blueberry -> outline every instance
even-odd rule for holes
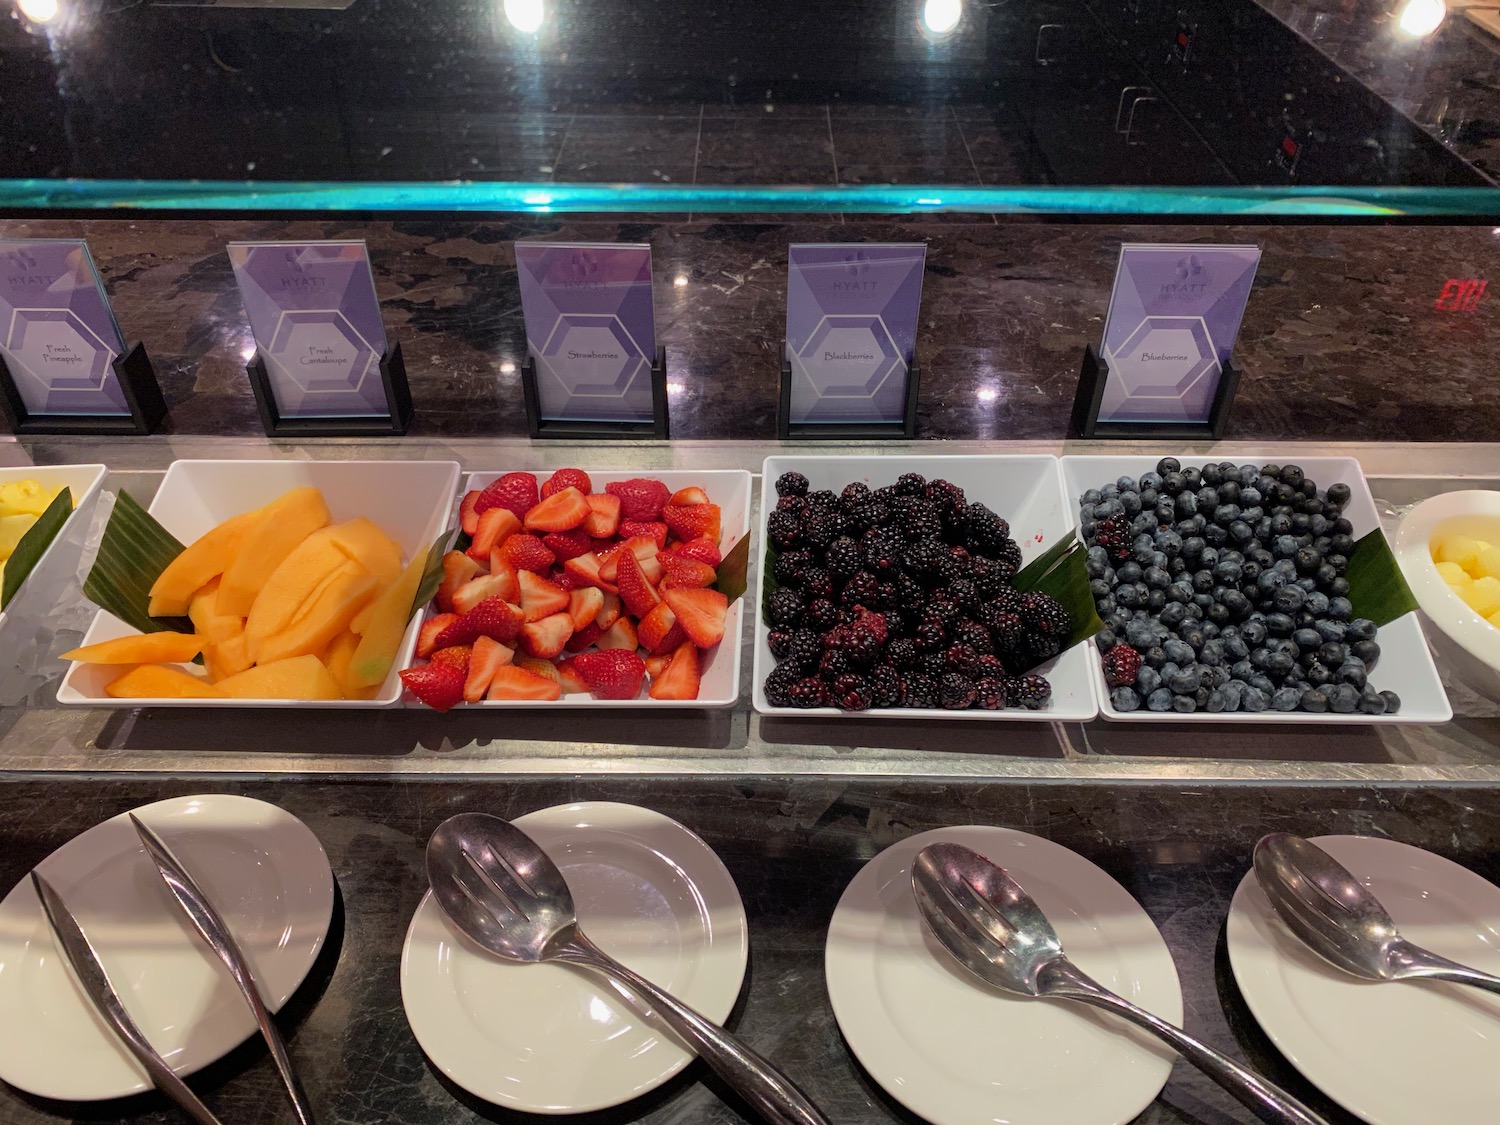
[[[1304,610],[1315,618],[1321,617],[1328,612],[1329,604],[1329,599],[1327,595],[1317,591],[1308,593],[1304,601]]]
[[[1314,628],[1303,627],[1295,630],[1291,636],[1291,640],[1299,650],[1317,650],[1323,642],[1321,637]]]
[[[1128,561],[1117,567],[1116,576],[1119,583],[1135,583],[1141,579],[1143,570],[1139,563]]]
[[[1193,586],[1190,579],[1178,579],[1166,590],[1167,600],[1171,603],[1186,604],[1191,602],[1194,592]]]
[[[1372,688],[1367,686],[1361,694],[1358,703],[1358,708],[1361,713],[1372,715],[1379,715],[1385,713],[1387,706],[1385,699]]]
[[[1285,614],[1291,614],[1297,612],[1303,605],[1305,598],[1305,593],[1298,585],[1292,584],[1281,587],[1272,594],[1272,602],[1278,612]]]
[[[1226,708],[1226,699],[1222,690],[1217,689],[1210,692],[1205,708],[1208,712],[1213,713],[1223,712]]]
[[[1221,546],[1229,541],[1229,532],[1223,527],[1216,524],[1208,524],[1202,531],[1205,542],[1211,546]]]
[[[1398,695],[1392,691],[1386,690],[1379,693],[1386,703],[1386,713],[1390,714],[1394,714],[1399,711],[1401,705],[1401,701]]]
[[[1244,691],[1241,704],[1242,709],[1248,712],[1264,712],[1270,705],[1270,692],[1255,686],[1249,686]]]
[[[1332,536],[1330,540],[1330,554],[1341,556],[1346,558],[1352,554],[1355,546],[1355,542],[1351,534],[1339,533]]]
[[[1192,623],[1186,623],[1178,629],[1178,636],[1195,650],[1200,648],[1207,638],[1195,619]]]
[[[1150,647],[1155,641],[1154,632],[1149,621],[1142,619],[1136,619],[1127,624],[1125,631],[1126,642],[1140,651]]]
[[[1180,471],[1181,467],[1180,461],[1177,458],[1168,456],[1161,459],[1156,466],[1156,473],[1162,476]]]
[[[1298,573],[1304,575],[1315,575],[1322,563],[1322,555],[1314,546],[1304,546],[1298,548],[1295,554],[1294,560]]]
[[[1329,668],[1336,668],[1345,663],[1348,655],[1348,647],[1339,642],[1329,641],[1318,648],[1318,659]]]
[[[1202,684],[1202,673],[1195,667],[1190,667],[1178,671],[1175,675],[1163,678],[1167,685],[1173,692],[1180,695],[1195,692]]]
[[[1367,641],[1374,640],[1378,629],[1373,622],[1367,619],[1356,619],[1349,622],[1346,629],[1346,639],[1350,641]]]
[[[1327,689],[1330,710],[1336,713],[1345,714],[1352,713],[1356,710],[1361,692],[1353,685],[1346,683],[1336,683]]]
[[[1269,678],[1263,675],[1256,674],[1250,677],[1247,682],[1248,686],[1260,691],[1266,695],[1268,700],[1270,695],[1274,692],[1275,686]]]
[[[1265,663],[1265,669],[1271,676],[1283,678],[1294,669],[1295,661],[1293,657],[1283,652],[1276,652],[1270,654]]]
[[[1335,675],[1336,679],[1342,683],[1350,685],[1357,689],[1363,689],[1367,681],[1367,673],[1362,664],[1346,663],[1337,668]]]
[[[1133,517],[1139,514],[1143,507],[1142,500],[1139,494],[1133,491],[1123,492],[1119,499],[1126,514]]]
[[[1097,505],[1102,498],[1100,490],[1091,488],[1085,491],[1080,498],[1080,503],[1086,505]]]
[[[1232,619],[1242,619],[1250,610],[1250,603],[1243,593],[1235,589],[1231,589],[1226,591],[1221,601]]]
[[[1188,559],[1193,559],[1199,557],[1205,549],[1206,545],[1202,536],[1190,534],[1183,539],[1182,548],[1182,556]]]
[[[1240,634],[1246,644],[1253,647],[1263,644],[1268,635],[1268,630],[1263,620],[1257,620],[1253,617],[1240,628]]]
[[[1169,689],[1162,687],[1151,692],[1147,700],[1147,708],[1154,712],[1164,712],[1172,709],[1174,697]]]
[[[1161,669],[1166,662],[1164,650],[1160,645],[1153,645],[1144,652],[1143,658],[1146,665],[1154,669]]]
[[[1169,629],[1174,629],[1186,619],[1187,613],[1185,607],[1180,602],[1170,599],[1160,612],[1158,620]],[[1176,588],[1169,588],[1168,597],[1171,598],[1171,590]]]
[[[1143,492],[1147,490],[1153,490],[1159,488],[1161,484],[1161,476],[1159,472],[1149,471],[1140,476],[1138,483],[1140,488]]]
[[[1337,621],[1346,621],[1352,614],[1352,605],[1346,597],[1339,596],[1330,598],[1329,613],[1330,617]]]
[[[1205,568],[1194,573],[1192,577],[1192,585],[1195,593],[1209,593],[1215,585],[1213,573]]]
[[[1148,587],[1157,590],[1165,590],[1171,583],[1171,575],[1162,567],[1153,565],[1144,572],[1143,579]]]
[[[1135,690],[1127,686],[1121,686],[1112,690],[1110,697],[1111,703],[1116,710],[1126,712],[1138,710],[1141,704],[1141,699]]]
[[[1116,644],[1118,639],[1113,631],[1107,627],[1102,629],[1094,635],[1094,642],[1101,652],[1106,652]]]
[[[1257,589],[1262,596],[1269,596],[1286,584],[1286,574],[1273,568],[1261,572],[1256,582]]]
[[[1350,654],[1364,663],[1367,668],[1373,668],[1379,660],[1381,652],[1379,644],[1373,640],[1361,640],[1350,645]]]
[[[1162,528],[1157,531],[1154,537],[1154,542],[1156,549],[1170,557],[1182,553],[1184,541],[1179,533],[1169,528]]]
[[[1183,491],[1186,486],[1186,481],[1182,474],[1175,470],[1161,470],[1162,478],[1161,491],[1174,498]]]
[[[1274,693],[1271,700],[1271,707],[1275,710],[1285,712],[1296,710],[1303,697],[1303,692],[1296,688],[1284,687]]]
[[[1197,710],[1198,706],[1196,699],[1191,695],[1177,695],[1172,698],[1171,705],[1172,710],[1178,713],[1189,714]]]
[[[1342,577],[1336,577],[1332,582],[1328,583],[1328,592],[1331,598],[1347,599],[1347,597],[1350,592],[1350,585],[1347,579]]]
[[[1224,646],[1226,655],[1232,662],[1248,658],[1249,649],[1242,635],[1236,632],[1231,634],[1226,632],[1224,639]]]
[[[1350,486],[1341,482],[1329,486],[1326,495],[1328,502],[1341,507],[1349,502],[1352,492]]]
[[[1228,480],[1218,485],[1218,497],[1221,504],[1229,505],[1238,503],[1241,495],[1241,484],[1236,480]]]
[[[1137,675],[1135,686],[1136,690],[1143,698],[1147,697],[1163,684],[1160,673],[1153,667],[1143,664]]]
[[[1318,621],[1315,627],[1321,636],[1327,641],[1342,641],[1345,635],[1345,630],[1343,622],[1326,619]]]
[[[1231,677],[1236,680],[1247,682],[1255,673],[1255,669],[1247,657],[1235,662],[1229,669]]]
[[[1329,710],[1330,701],[1326,693],[1316,688],[1310,688],[1301,693],[1300,706],[1302,710],[1313,713],[1323,713]]]
[[[1294,623],[1288,614],[1277,612],[1266,615],[1265,623],[1266,629],[1273,637],[1289,637],[1293,630]]]
[[[1225,699],[1225,710],[1232,713],[1241,709],[1245,687],[1243,683],[1235,680],[1228,680],[1221,689]]]
[[[1333,681],[1333,673],[1320,661],[1315,659],[1306,667],[1305,674],[1306,681],[1315,687],[1322,687]]]
[[[1177,637],[1170,637],[1163,643],[1162,647],[1167,660],[1180,665],[1191,663],[1194,658],[1194,650],[1188,643]]]
[[[1175,513],[1178,518],[1187,518],[1196,514],[1198,510],[1198,497],[1194,492],[1183,491],[1175,497]]]

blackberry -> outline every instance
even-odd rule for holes
[[[911,667],[915,662],[919,654],[917,646],[910,638],[900,637],[888,642],[885,655],[887,663],[897,670],[904,670]]]
[[[1133,686],[1143,662],[1141,654],[1132,647],[1125,644],[1117,644],[1102,656],[1102,666],[1108,684],[1112,687],[1126,687]]]
[[[799,472],[790,471],[781,475],[775,482],[775,486],[778,496],[785,497],[789,496],[802,497],[807,495],[809,488],[809,482],[807,477]]]
[[[899,604],[899,599],[896,584],[892,582],[879,582],[877,586],[877,594],[872,604],[871,608],[883,610],[895,610]]]
[[[909,608],[914,607],[926,601],[927,597],[927,592],[924,586],[915,578],[910,575],[906,570],[902,569],[897,573],[894,584],[896,604],[898,608]]]
[[[907,473],[900,476],[892,487],[898,495],[912,497],[924,497],[928,481],[921,475],[916,473]]]
[[[839,534],[843,526],[843,520],[834,512],[819,512],[805,516],[802,529],[802,541],[810,548],[816,551],[824,550]]]
[[[1005,679],[1009,674],[1002,660],[997,656],[990,654],[981,654],[978,658],[975,665],[975,674],[981,678],[992,678]]]
[[[1130,557],[1133,544],[1129,519],[1122,511],[1096,522],[1092,545],[1102,546],[1114,562],[1124,562]]]
[[[795,681],[787,691],[788,705],[800,708],[814,708],[824,706],[828,702],[826,687],[820,678],[814,676]]]
[[[1023,595],[1020,612],[1021,618],[1028,627],[1050,637],[1065,637],[1071,629],[1071,622],[1067,612],[1059,602],[1044,593],[1033,592]]]
[[[961,643],[957,643],[949,646],[945,651],[944,656],[946,669],[951,672],[963,673],[966,677],[973,671],[978,658],[978,653],[970,646]]]
[[[1001,564],[992,559],[980,556],[972,560],[969,570],[969,579],[974,585],[979,598],[985,600],[994,598],[1010,575],[1006,574]]]
[[[979,602],[979,596],[977,588],[970,578],[958,578],[948,585],[947,591],[951,600],[967,610],[973,610]]]
[[[791,627],[801,623],[804,611],[804,599],[797,590],[784,587],[776,590],[769,598],[767,604],[767,616],[772,625],[782,627]]]
[[[953,631],[953,639],[970,647],[980,656],[992,655],[994,651],[992,638],[988,630],[981,624],[972,620],[962,620]]]
[[[853,529],[861,532],[882,526],[889,520],[889,509],[884,502],[872,497],[849,506],[845,511],[846,519]]]
[[[945,521],[962,512],[967,505],[966,497],[963,488],[942,479],[934,479],[928,483],[925,492],[927,498],[936,502]]]
[[[911,501],[908,507],[904,509],[899,520],[899,527],[908,540],[935,539],[942,535],[943,523],[939,511],[927,501]]]
[[[941,678],[939,686],[939,703],[943,708],[957,710],[966,709],[974,702],[976,691],[974,683],[961,673],[949,672]]]
[[[801,629],[793,633],[786,658],[787,662],[802,674],[812,674],[817,668],[823,652],[820,635],[809,629]]]
[[[807,603],[802,620],[806,626],[821,633],[830,630],[840,623],[838,607],[829,598],[815,598]]]
[[[806,497],[809,511],[815,510],[822,511],[832,511],[838,508],[838,498],[829,490],[819,490],[809,493]]]
[[[774,657],[779,661],[786,658],[790,650],[792,635],[791,631],[773,630],[769,632],[767,640],[768,647]]]
[[[995,651],[1002,655],[1018,651],[1026,636],[1025,626],[1019,615],[1009,611],[1002,610],[991,617],[984,623],[989,627]]]
[[[946,587],[967,576],[969,560],[966,552],[964,556],[954,555],[951,550],[942,555],[938,563],[937,571],[938,573],[937,582],[942,586]]]
[[[858,544],[853,538],[842,536],[835,539],[829,544],[824,560],[828,572],[837,580],[846,580],[851,577],[862,567],[862,553]]]
[[[905,698],[905,689],[901,675],[893,668],[888,665],[879,665],[872,670],[867,679],[876,706],[885,707],[901,707]]]
[[[777,501],[773,510],[790,512],[799,517],[804,517],[808,509],[807,501],[799,496],[782,496]]]
[[[803,550],[793,550],[778,554],[772,568],[775,581],[780,586],[799,587],[807,570],[814,564],[814,558],[810,552]]]
[[[788,511],[773,511],[768,518],[767,533],[773,546],[779,551],[789,550],[801,544],[802,520]]]
[[[922,540],[908,546],[903,558],[903,566],[914,578],[928,585],[932,585],[940,580],[942,565],[949,555],[937,540]]]
[[[1019,614],[1024,594],[1010,585],[1004,585],[990,601],[999,611],[1006,611]]]
[[[840,709],[846,711],[862,711],[870,708],[874,701],[873,693],[865,677],[851,673],[839,677],[832,685],[829,692],[831,702]]]
[[[935,651],[922,654],[916,662],[916,670],[930,677],[936,682],[948,671],[944,651]]]
[[[977,502],[968,505],[963,512],[963,527],[965,544],[971,551],[992,558],[998,556],[1009,537],[1009,525],[985,505]]]
[[[856,607],[856,616],[852,626],[861,630],[869,632],[876,637],[878,643],[883,644],[889,639],[889,624],[884,614],[869,611],[862,607]]]
[[[1029,710],[1038,710],[1047,703],[1051,696],[1051,686],[1044,677],[1037,675],[1028,675],[1017,678],[1013,683],[1007,684],[1007,697],[1013,703]]]
[[[903,676],[903,682],[906,706],[916,708],[935,708],[938,702],[938,685],[933,677],[917,672],[911,672]]]
[[[878,596],[878,581],[874,574],[863,569],[850,578],[841,591],[838,598],[839,605],[851,608],[855,605],[873,601]]]
[[[997,560],[1002,566],[1006,581],[1010,581],[1021,569],[1024,561],[1020,547],[1013,539],[1007,539],[1003,545]]]
[[[844,487],[839,497],[839,505],[845,511],[868,498],[871,494],[869,487],[861,482],[852,482]]]
[[[837,649],[828,649],[823,652],[818,667],[818,675],[830,681],[853,670],[847,653]]]
[[[1062,650],[1061,640],[1040,634],[1031,634],[1026,638],[1021,651],[1020,670],[1025,671],[1057,656]]]
[[[992,710],[1005,708],[1007,704],[1006,688],[1004,679],[986,676],[975,683],[975,696],[972,706]]]
[[[884,575],[896,569],[904,552],[904,546],[900,538],[896,533],[886,530],[873,530],[866,533],[861,542],[862,555],[865,567],[877,575]]]
[[[768,675],[765,684],[765,691],[768,699],[774,706],[790,706],[790,698],[789,694],[791,686],[802,677],[797,667],[790,663],[778,664]]]
[[[822,567],[813,566],[806,571],[800,585],[801,592],[806,599],[823,598],[832,599],[835,595],[836,590],[834,581],[830,573]]]

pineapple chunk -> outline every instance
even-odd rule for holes
[[[1447,585],[1458,591],[1472,582],[1470,575],[1459,564],[1452,562],[1440,562],[1436,564],[1436,569]]]
[[[1434,562],[1454,562],[1470,573],[1475,570],[1480,549],[1479,544],[1472,538],[1459,534],[1434,540],[1432,546]]]
[[[1458,592],[1459,596],[1473,609],[1485,618],[1500,611],[1500,579],[1485,577],[1475,581]]]
[[[34,479],[0,483],[0,516],[23,515],[41,516],[62,487],[49,488]]]
[[[1488,616],[1486,619],[1490,624],[1500,628],[1500,612],[1496,612]]]
[[[1476,570],[1475,577],[1491,577],[1500,578],[1500,548],[1491,546],[1481,550],[1476,561]]]
[[[9,559],[22,538],[38,521],[38,516],[29,513],[0,516],[0,560]]]

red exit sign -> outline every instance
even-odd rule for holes
[[[1435,311],[1456,311],[1471,312],[1476,310],[1486,291],[1488,283],[1487,279],[1459,279],[1449,278],[1445,283],[1434,305]]]

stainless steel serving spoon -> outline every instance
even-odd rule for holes
[[[1284,833],[1266,834],[1255,847],[1253,863],[1256,879],[1278,916],[1305,945],[1334,967],[1366,980],[1391,981],[1422,979],[1449,981],[1500,993],[1500,979],[1444,958],[1405,939],[1379,900],[1326,851],[1302,837]]]
[[[1326,1121],[1281,1089],[1173,1025],[1099,985],[1069,961],[1049,920],[1025,890],[1001,868],[966,846],[938,842],[921,850],[913,863],[912,882],[920,913],[933,935],[962,966],[989,985],[1010,993],[1033,998],[1070,1000],[1103,1009],[1156,1034],[1263,1119],[1276,1125],[1327,1125]]]
[[[571,894],[562,872],[529,836],[505,820],[485,814],[469,813],[450,817],[432,834],[426,849],[427,872],[435,898],[449,920],[480,947],[504,959],[526,963],[555,961],[577,965],[605,974],[633,994],[686,1042],[719,1076],[775,1125],[829,1125],[825,1117],[796,1085],[749,1046],[595,946],[579,927]]]

